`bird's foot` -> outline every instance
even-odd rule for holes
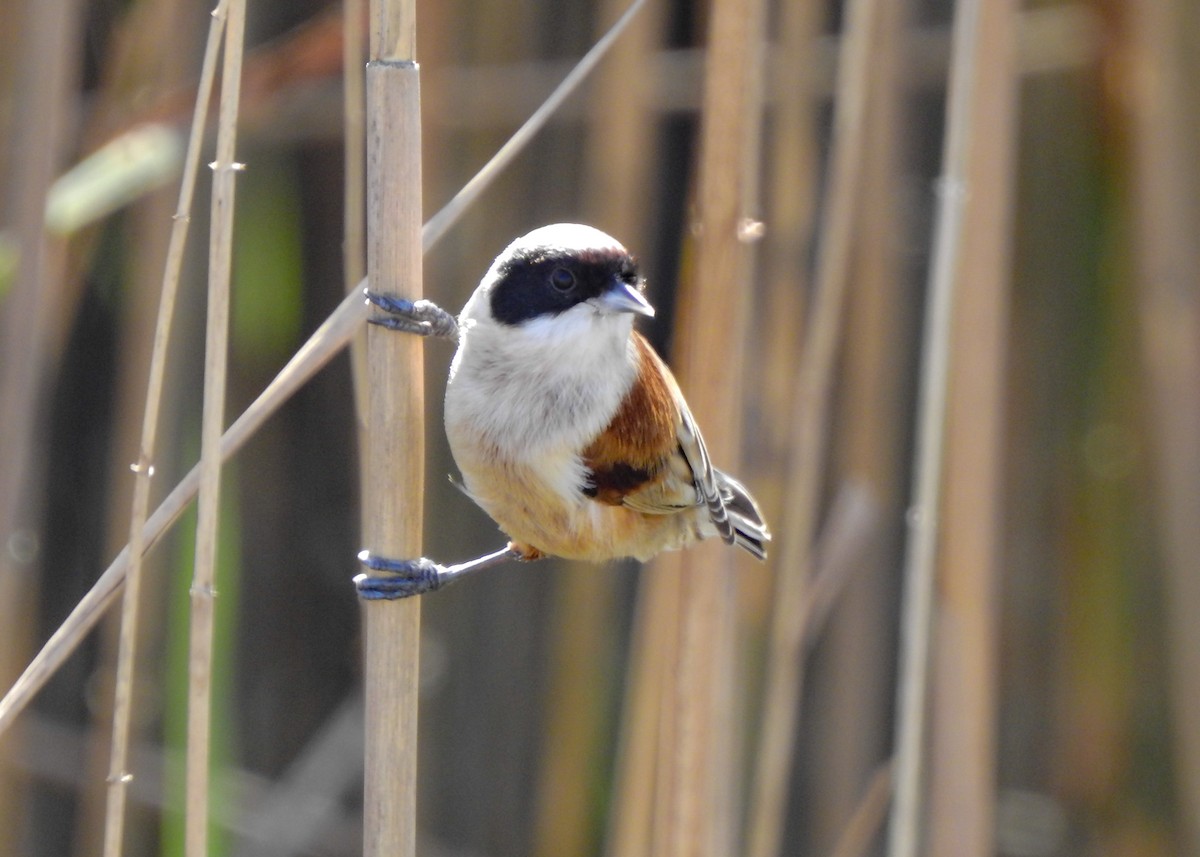
[[[391,330],[423,336],[456,339],[458,334],[458,326],[454,316],[434,303],[424,299],[413,301],[381,294],[366,287],[364,294],[367,301],[385,312],[387,316],[377,316],[370,318],[369,322]]]
[[[458,565],[445,566],[423,557],[415,559],[394,559],[377,555],[367,550],[362,551],[357,555],[360,562],[370,573],[363,573],[356,576],[354,582],[359,595],[366,600],[395,600],[434,591],[468,574],[488,568],[513,559],[525,559],[523,555],[509,547]]]

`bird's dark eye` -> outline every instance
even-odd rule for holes
[[[550,281],[554,289],[561,293],[569,292],[576,284],[576,278],[573,272],[566,268],[558,267],[551,272]]]

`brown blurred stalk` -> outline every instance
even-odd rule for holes
[[[5,210],[19,253],[13,286],[0,303],[0,445],[0,686],[7,687],[20,671],[29,653],[32,630],[29,621],[36,596],[34,574],[41,534],[36,524],[42,503],[41,463],[45,460],[39,437],[49,350],[50,320],[61,311],[60,253],[43,226],[47,189],[62,165],[74,105],[81,17],[77,0],[50,0],[25,6],[14,77],[18,78],[12,110],[15,139],[7,148],[9,192]],[[15,853],[23,825],[20,800],[0,800],[0,852]],[[0,764],[0,795],[24,795],[14,773]]]
[[[906,158],[906,124],[912,80],[904,44],[910,31],[908,1],[890,0],[879,5],[870,51],[859,198],[869,203],[859,205],[845,306],[845,329],[839,344],[827,468],[831,484],[860,485],[877,505],[880,526],[825,627],[805,694],[815,702],[802,718],[802,756],[812,768],[793,775],[807,796],[806,824],[797,828],[797,845],[824,850],[831,841],[851,851],[850,842],[875,843],[890,800],[890,777],[876,774],[889,746],[895,642],[892,630],[895,612],[894,572],[900,551],[911,403],[910,376],[916,314],[912,276],[902,252],[913,225],[902,214],[900,189]],[[818,544],[826,542],[836,507],[828,512]],[[883,811],[855,815],[865,804]],[[872,803],[882,791],[882,804]],[[807,597],[817,595],[813,584]]]
[[[415,61],[415,3],[409,0],[384,0],[372,4],[367,79],[367,270],[372,289],[417,300],[422,295],[421,142],[419,71]],[[368,857],[411,857],[416,851],[416,770],[420,613],[420,598],[364,602],[365,716],[364,851]],[[366,437],[363,492],[363,540],[370,550],[391,557],[420,555],[424,487],[423,340],[371,326],[366,334],[367,412],[359,414]]]
[[[1194,132],[1200,126],[1194,84],[1197,67],[1194,42],[1184,41],[1195,32],[1195,10],[1179,0],[1139,0],[1127,7],[1132,37],[1132,85],[1129,92],[1132,152],[1132,236],[1136,268],[1141,348],[1153,452],[1154,513],[1165,569],[1164,589],[1174,750],[1182,851],[1200,854],[1200,731],[1195,727],[1200,698],[1200,576],[1197,572],[1200,543],[1200,374],[1200,183]]]
[[[749,245],[756,237],[762,109],[762,70],[765,6],[761,0],[717,0],[710,13],[700,145],[694,261],[681,283],[675,367],[715,462],[736,472],[742,419],[740,397],[753,268]],[[656,857],[710,857],[735,853],[740,822],[735,713],[736,588],[733,573],[735,554],[717,542],[682,553],[665,555],[651,573],[678,579],[677,632],[666,648],[660,725],[658,786],[653,853]]]
[[[946,415],[944,482],[939,545],[939,594],[934,630],[936,642],[931,681],[930,790],[928,853],[937,857],[983,857],[994,853],[996,784],[997,648],[998,589],[1001,581],[1004,475],[1001,453],[1004,441],[1010,258],[1015,168],[1017,73],[1015,58],[1017,4],[1011,0],[982,0],[973,43],[963,48],[974,52],[969,98],[971,103],[970,147],[963,163],[966,196],[951,329],[949,388]]]
[[[862,129],[869,95],[870,69],[874,56],[879,4],[870,0],[849,3],[838,68],[835,126],[831,145],[830,174],[810,318],[802,351],[799,378],[792,411],[794,446],[789,457],[790,498],[780,525],[777,572],[765,687],[750,808],[749,853],[757,857],[772,857],[780,852],[788,787],[792,768],[796,718],[804,666],[806,601],[826,473],[825,452],[832,382],[849,282],[853,230],[858,215],[860,177],[866,138]]]

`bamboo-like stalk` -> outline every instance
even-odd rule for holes
[[[976,40],[969,48],[976,56],[970,81],[971,141],[962,166],[968,194],[962,213],[964,223],[953,313],[951,319],[942,524],[938,547],[941,566],[936,634],[938,655],[933,659],[930,750],[930,803],[927,853],[936,857],[983,857],[994,853],[995,818],[998,585],[1001,579],[1003,475],[1010,241],[1016,142],[1017,69],[1015,61],[1016,3],[1009,0],[984,0],[979,11]]]
[[[145,548],[144,529],[149,510],[149,496],[157,447],[157,436],[167,353],[200,156],[217,59],[226,18],[225,0],[221,0],[212,17],[202,67],[178,202],[170,236],[153,344],[138,458],[133,467],[135,482],[130,522],[129,563],[123,600],[114,696],[113,725],[105,819],[104,857],[117,857],[122,850],[127,790],[133,775],[128,771],[128,761],[133,684],[138,633],[138,613],[142,559]]]
[[[421,142],[419,69],[415,61],[415,1],[383,0],[372,6],[370,60],[367,70],[367,269],[372,289],[417,300],[422,295],[421,196]],[[416,772],[420,623],[420,598],[367,602],[363,605],[365,712],[364,852],[367,857],[411,857],[416,851]],[[363,538],[371,550],[390,556],[419,556],[421,543],[424,487],[424,379],[422,339],[370,327],[366,339],[367,389],[364,429]]]
[[[719,0],[713,6],[709,24],[697,194],[698,223],[694,273],[681,290],[675,368],[707,440],[712,459],[735,469],[740,447],[741,412],[736,395],[741,381],[753,262],[748,244],[754,240],[758,206],[766,4],[760,0]],[[666,857],[710,857],[734,853],[740,826],[734,696],[736,633],[734,555],[720,544],[710,544],[683,554],[664,555],[653,572],[678,578],[678,631],[671,648],[674,660],[663,698],[662,762],[654,854]]]
[[[229,460],[299,388],[343,349],[368,316],[368,309],[357,289],[344,299],[260,394],[226,431],[221,439],[221,460]],[[0,733],[2,735],[37,692],[65,661],[112,603],[124,581],[130,552],[127,545],[114,559],[47,642],[0,701]],[[553,115],[553,110],[539,108],[449,203],[428,221],[422,231],[422,250],[427,253],[492,183]],[[145,550],[149,550],[182,513],[196,493],[199,480],[198,464],[175,486],[150,517],[144,529]],[[577,65],[585,71],[569,75],[551,97],[554,108],[559,108],[609,48],[645,0],[634,0],[629,10]]]
[[[234,161],[243,51],[245,18],[245,0],[228,0],[216,149],[212,195],[205,367],[195,561],[191,594],[188,672],[189,676],[187,742],[185,853],[190,857],[207,857],[208,847],[213,641],[218,512],[222,458],[220,450],[223,424],[228,357],[228,335],[236,174],[243,166]]]
[[[920,852],[925,800],[928,679],[942,482],[951,320],[963,243],[969,153],[974,131],[972,98],[975,91],[982,0],[957,0],[955,11],[942,163],[932,261],[927,292],[918,406],[914,483],[905,559],[904,594],[901,622],[901,647],[897,701],[895,794],[888,838],[888,857],[915,857]]]
[[[853,230],[860,202],[859,184],[865,149],[864,122],[879,13],[878,0],[858,0],[848,5],[840,58],[825,219],[821,227],[814,295],[801,363],[801,375],[792,413],[798,441],[790,460],[788,484],[793,486],[781,539],[765,694],[750,809],[749,852],[754,857],[773,857],[780,852],[804,664],[806,600],[811,582],[814,550],[826,472],[823,460],[828,426],[831,387],[849,281]]]

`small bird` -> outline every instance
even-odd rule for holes
[[[712,466],[701,434],[672,373],[633,324],[637,316],[653,316],[634,257],[615,239],[592,226],[556,224],[539,228],[512,242],[495,260],[456,320],[428,301],[409,302],[368,292],[368,299],[392,315],[372,320],[394,329],[429,335],[458,336],[445,397],[445,429],[466,493],[495,520],[511,541],[506,549],[460,566],[443,567],[426,561],[387,560],[364,551],[360,558],[368,568],[424,577],[425,591],[465,571],[510,558],[535,559],[546,555],[594,562],[629,556],[641,560],[715,536],[764,560],[770,534],[755,500],[740,482]]]

